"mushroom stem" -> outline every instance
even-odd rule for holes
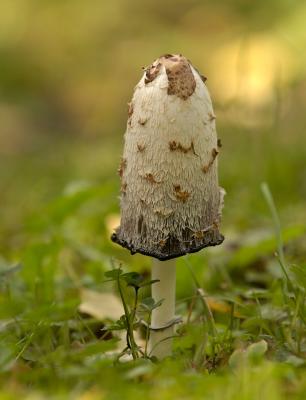
[[[175,317],[175,300],[176,278],[176,264],[175,260],[161,261],[157,259],[153,259],[152,266],[152,280],[156,279],[160,280],[152,285],[152,296],[155,302],[164,299],[161,305],[153,310],[151,320],[151,326],[149,342],[149,352],[150,356],[154,356],[159,359],[162,359],[172,354],[172,339],[174,332],[174,326],[173,322]],[[169,324],[171,326],[161,329]]]

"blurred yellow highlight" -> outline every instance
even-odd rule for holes
[[[212,82],[215,91],[219,99],[224,102],[228,102],[235,99],[251,106],[259,106],[264,105],[272,101],[275,95],[276,88],[289,82],[294,75],[296,67],[294,60],[289,48],[279,40],[266,34],[265,36],[248,36],[248,38],[235,40],[226,44],[217,50],[213,55],[212,67],[214,71],[220,71],[212,76]]]
[[[120,215],[118,214],[109,214],[105,219],[105,224],[107,231],[108,236],[111,236],[114,231],[120,224]]]

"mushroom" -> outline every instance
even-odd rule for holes
[[[217,138],[214,113],[205,80],[186,58],[181,55],[166,54],[160,57],[147,67],[140,81],[136,86],[129,108],[124,150],[119,172],[121,179],[121,220],[120,225],[111,236],[113,241],[130,250],[131,254],[138,253],[153,257],[152,278],[160,281],[152,285],[152,297],[157,301],[163,299],[162,305],[153,311],[150,329],[150,353],[160,359],[170,354],[174,327],[178,320],[174,315],[175,309],[175,258],[198,251],[205,247],[219,245],[225,239],[219,231],[224,191],[218,184],[217,160],[220,146]]]

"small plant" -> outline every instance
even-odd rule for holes
[[[285,339],[287,348],[296,356],[301,356],[305,357],[305,353],[302,349],[305,345],[305,335],[306,319],[305,315],[306,289],[306,275],[305,268],[295,265],[288,264],[285,257],[283,240],[282,235],[280,219],[275,205],[274,200],[267,183],[262,183],[261,188],[263,195],[270,210],[273,219],[277,249],[275,256],[280,266],[283,275],[282,280],[282,292],[284,307],[287,318],[287,326],[282,328],[282,334]]]
[[[145,358],[149,358],[148,349],[148,344],[150,333],[150,328],[151,318],[153,310],[160,306],[163,300],[155,302],[153,298],[149,297],[139,300],[139,290],[155,283],[159,280],[145,280],[142,275],[136,272],[130,272],[124,273],[120,266],[104,273],[108,282],[113,281],[116,283],[123,307],[125,313],[115,323],[105,328],[112,331],[119,330],[126,330],[126,343],[127,345],[119,355],[118,360],[125,355],[131,355],[134,360],[141,357]],[[146,328],[145,345],[143,350],[136,342],[134,332],[142,323]],[[131,303],[127,301],[124,291],[124,285],[134,289],[134,295]]]

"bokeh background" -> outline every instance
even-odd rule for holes
[[[63,219],[76,233],[80,218],[75,211],[88,212],[96,222],[94,233],[81,233],[79,239],[125,257],[127,253],[113,248],[108,239],[109,230],[117,223],[119,182],[116,173],[122,149],[127,113],[127,103],[132,95],[133,87],[142,75],[142,68],[164,53],[184,53],[208,79],[207,83],[216,111],[218,132],[223,145],[220,161],[220,181],[227,191],[223,230],[230,232],[229,238],[245,234],[245,230],[267,228],[267,209],[260,190],[260,182],[268,181],[285,225],[305,221],[306,177],[306,81],[306,32],[305,28],[306,6],[303,1],[276,0],[244,1],[159,0],[148,2],[137,0],[91,1],[71,0],[56,1],[18,0],[2,0],[0,16],[0,215],[0,250],[5,256],[18,257],[19,250],[28,240],[33,220],[46,217],[44,228],[48,230],[53,223],[44,210],[55,200],[72,193],[86,192],[89,187],[99,188],[95,204],[78,202]]]
[[[283,314],[289,298],[280,294],[286,286],[279,264],[273,255],[276,248],[273,219],[261,189],[261,182],[268,182],[279,214],[288,265],[299,264],[299,282],[305,282],[306,230],[306,2],[301,0],[110,0],[0,0],[0,340],[0,382],[11,390],[29,390],[34,384],[44,390],[86,384],[88,378],[94,385],[101,381],[101,364],[88,364],[88,359],[80,352],[77,361],[83,368],[74,368],[74,345],[92,344],[92,336],[99,339],[101,335],[101,324],[96,329],[95,310],[103,320],[105,305],[98,295],[106,292],[114,297],[115,289],[104,284],[104,272],[122,261],[124,270],[139,271],[147,277],[150,272],[150,258],[137,255],[132,256],[109,240],[111,232],[119,220],[119,179],[117,172],[122,150],[129,102],[135,85],[143,73],[142,68],[164,53],[182,53],[205,75],[216,113],[218,134],[222,144],[219,165],[220,184],[227,190],[222,226],[226,239],[223,245],[194,254],[189,258],[198,280],[211,297],[210,305],[220,329],[226,329],[230,306],[216,301],[241,298],[241,312],[248,298],[250,310],[238,340],[257,341],[261,332],[268,333],[278,361],[292,355],[305,356],[305,348],[294,353],[295,338],[286,340],[295,332],[292,328],[296,321],[296,306],[292,302],[294,320],[288,323]],[[178,312],[186,315],[188,304],[184,299],[194,296],[193,282],[183,257],[178,262],[177,290]],[[247,383],[251,399],[255,382],[259,400],[264,387],[270,397],[271,370],[263,369],[262,378],[255,380],[250,374]],[[83,290],[92,290],[95,305],[88,312],[93,319],[87,319],[78,313],[80,305],[88,304]],[[108,362],[103,385],[111,387],[119,379]],[[258,300],[251,293],[259,293],[265,322],[258,318]],[[193,335],[187,335],[177,346],[191,346]],[[224,398],[223,385],[217,380],[212,386]],[[293,359],[292,366],[297,367],[305,361]],[[236,388],[236,377],[245,375],[239,373],[233,377],[232,387]],[[296,385],[294,376],[288,390]]]

